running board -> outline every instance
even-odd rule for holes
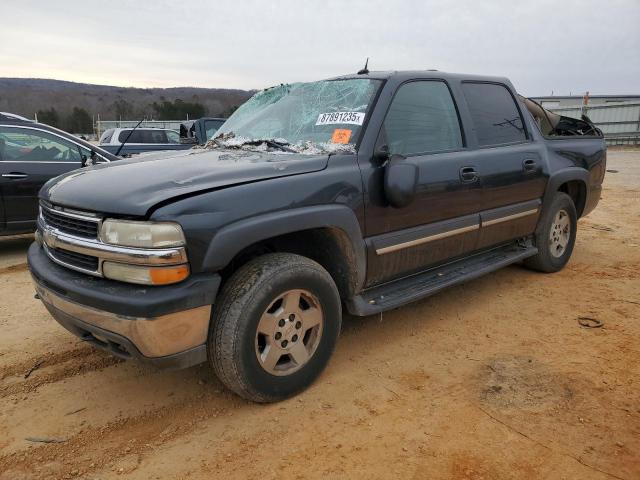
[[[471,256],[430,270],[394,281],[365,291],[349,300],[347,304],[348,309],[351,314],[361,316],[370,315],[402,306],[406,304],[432,295],[447,287],[471,280],[516,262],[532,256],[538,253],[538,249],[530,244],[525,246],[514,244],[509,245]]]

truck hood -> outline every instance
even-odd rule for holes
[[[291,153],[273,153],[238,150],[210,150],[198,149],[185,151],[153,153],[130,159],[101,164],[73,171],[50,180],[41,189],[40,198],[55,204],[81,210],[130,216],[145,216],[149,210],[157,204],[175,198],[228,187],[234,185],[318,171],[327,167],[328,155],[306,155]]]

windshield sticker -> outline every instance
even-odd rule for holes
[[[335,129],[331,139],[332,143],[343,144],[348,144],[353,130],[347,129]]]
[[[315,125],[347,124],[362,125],[364,120],[365,113],[361,112],[334,112],[332,113],[323,113],[319,115]]]

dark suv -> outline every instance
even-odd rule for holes
[[[90,162],[108,162],[117,158],[109,153],[61,130],[9,114],[0,114],[0,235],[10,235],[35,231],[38,212],[38,192],[45,182],[56,176],[75,170]]]
[[[208,361],[223,383],[243,397],[262,402],[279,400],[302,390],[318,376],[331,356],[340,331],[343,306],[355,315],[368,315],[395,308],[518,261],[541,272],[556,272],[568,262],[574,245],[578,220],[598,204],[606,163],[605,141],[590,121],[559,117],[517,96],[508,79],[432,71],[363,73],[310,83],[282,85],[258,93],[232,115],[205,148],[188,151],[177,161],[165,155],[94,166],[49,182],[40,193],[41,213],[36,241],[29,249],[28,261],[39,296],[56,320],[80,338],[123,358],[135,358],[167,367],[183,367]]]

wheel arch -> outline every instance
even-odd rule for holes
[[[568,180],[559,186],[557,191],[559,191],[568,194],[572,199],[576,209],[577,218],[581,217],[586,204],[586,197],[587,187],[585,182],[581,180]]]
[[[580,168],[569,168],[560,170],[552,175],[549,179],[543,198],[542,209],[544,213],[552,201],[557,192],[562,192],[568,194],[572,199],[576,208],[577,218],[581,217],[587,201],[589,174],[587,170]],[[539,218],[543,218],[541,214]]]
[[[366,258],[364,242],[358,221],[353,211],[346,206],[330,205],[309,207],[269,213],[239,221],[222,228],[214,236],[208,246],[203,263],[203,269],[210,271],[222,271],[223,280],[243,264],[261,254],[269,252],[282,252],[295,253],[308,257],[322,265],[334,279],[342,297],[347,298],[358,292],[364,283],[366,272]]]

